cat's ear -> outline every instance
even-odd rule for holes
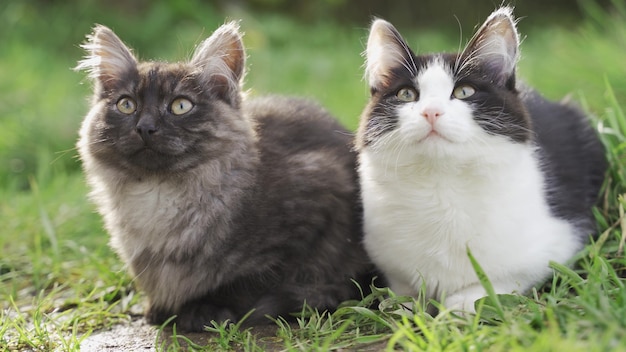
[[[113,87],[111,86],[120,79],[125,74],[137,70],[137,61],[131,51],[115,34],[112,30],[102,25],[96,25],[93,30],[92,34],[87,36],[87,42],[80,46],[88,52],[84,59],[79,62],[75,69],[87,71],[92,78],[106,90]]]
[[[375,19],[371,27],[365,53],[366,61],[366,68],[365,75],[372,91],[381,90],[387,87],[393,81],[393,70],[397,68],[406,68],[411,74],[415,75],[414,54],[400,34],[392,24],[382,19]]]
[[[196,49],[190,62],[202,74],[207,84],[207,89],[213,90],[234,105],[238,105],[240,101],[240,85],[245,73],[245,51],[241,35],[239,31],[239,23],[234,21],[225,24],[220,27],[207,39],[200,44]]]
[[[495,11],[490,15],[470,41],[462,54],[462,61],[463,65],[476,65],[485,67],[485,72],[492,75],[492,79],[496,84],[503,85],[515,81],[510,78],[514,78],[516,66],[519,58],[519,37],[516,26],[511,7],[504,7]]]

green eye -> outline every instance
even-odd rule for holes
[[[401,88],[396,94],[396,96],[400,101],[409,102],[416,101],[418,97],[418,94],[416,90],[412,88],[408,87],[403,87],[405,88]]]
[[[170,108],[171,112],[175,115],[182,115],[190,111],[193,107],[193,103],[189,100],[185,98],[176,98],[171,104]]]
[[[136,104],[134,100],[128,97],[122,97],[124,98],[119,99],[116,105],[117,108],[121,113],[129,115],[135,112],[136,110]]]
[[[460,85],[455,88],[453,92],[453,96],[458,99],[465,99],[475,94],[475,89],[472,87],[468,85]]]

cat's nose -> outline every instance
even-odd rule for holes
[[[443,115],[443,111],[441,108],[434,106],[431,106],[424,108],[421,113],[422,117],[423,116],[432,126],[438,118],[442,115]]]
[[[137,132],[146,143],[149,142],[153,134],[158,131],[158,127],[155,122],[148,119],[140,119],[136,127]]]

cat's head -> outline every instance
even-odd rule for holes
[[[222,26],[198,46],[190,60],[176,63],[154,62],[140,62],[126,45],[108,27],[97,25],[83,47],[87,52],[85,59],[79,62],[77,69],[87,71],[94,82],[93,105],[83,124],[79,146],[83,160],[86,155],[109,166],[132,174],[181,172],[194,167],[210,158],[214,158],[252,137],[252,124],[240,113],[241,97],[241,82],[244,76],[245,54],[237,22],[231,22]]]
[[[370,85],[371,99],[362,116],[356,146],[361,150],[367,149],[380,154],[401,153],[410,159],[417,155],[435,157],[447,155],[468,153],[482,145],[489,144],[494,137],[516,143],[523,143],[530,139],[530,120],[518,96],[515,79],[516,64],[519,56],[519,39],[510,8],[501,8],[490,15],[460,54],[443,54],[415,55],[396,29],[388,22],[378,19],[373,22],[366,48],[366,78]]]

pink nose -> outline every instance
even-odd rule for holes
[[[424,108],[421,114],[431,125],[440,117],[443,113],[442,109],[435,107],[428,107]]]

